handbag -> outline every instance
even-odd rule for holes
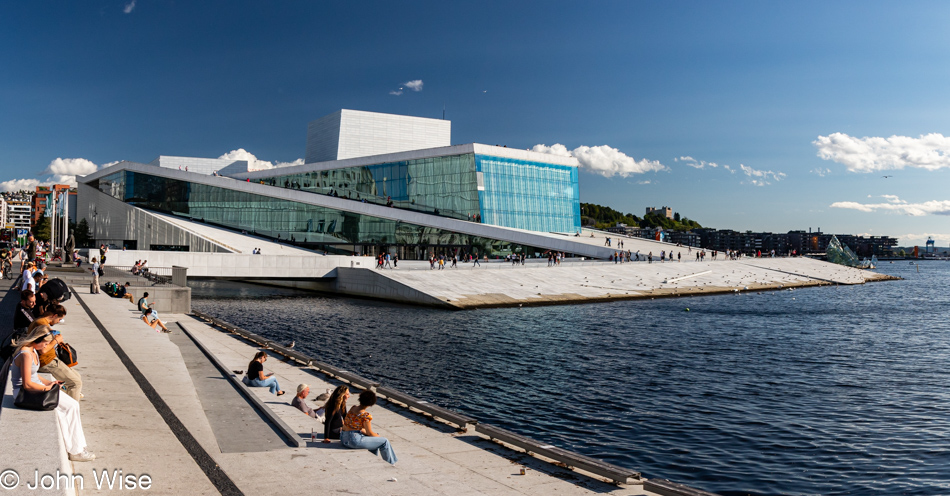
[[[97,275],[101,277],[104,276],[104,271],[100,265],[97,270]]]
[[[23,409],[42,411],[48,411],[53,410],[57,407],[59,402],[60,386],[59,385],[47,391],[28,391],[25,387],[21,387],[14,401],[14,406]]]
[[[57,345],[56,353],[58,360],[69,367],[73,367],[78,364],[78,355],[75,349],[65,342],[64,343]]]

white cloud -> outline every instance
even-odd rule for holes
[[[124,6],[123,11],[126,14],[130,14],[134,9],[136,5],[136,0],[132,0],[132,1]]]
[[[304,164],[304,159],[299,158],[291,162],[279,162],[275,163],[258,159],[255,155],[240,147],[239,149],[233,150],[218,157],[219,159],[242,160],[248,161],[248,166],[250,170],[265,170],[280,167],[284,167]]]
[[[719,164],[713,162],[709,162],[697,160],[690,156],[682,156],[677,159],[675,157],[673,161],[682,161],[687,165],[691,167],[699,169],[703,169],[707,167],[714,168],[719,167]]]
[[[42,179],[31,178],[27,179],[16,179],[0,182],[0,191],[7,191],[34,190],[38,186],[49,186],[55,184],[67,184],[73,187],[77,186],[76,175],[87,175],[93,173],[99,169],[97,165],[87,159],[79,158],[57,158],[52,161],[37,176]]]
[[[823,168],[819,167],[810,171],[812,173],[816,174],[821,177],[825,177],[827,175],[831,174],[831,170],[827,168]]]
[[[651,184],[651,181],[649,180],[641,180],[643,181],[638,181],[637,184],[642,185],[646,185]]]
[[[902,169],[906,167],[917,168],[932,171],[950,167],[950,138],[938,133],[932,133],[915,138],[894,135],[888,138],[876,137],[856,138],[843,133],[833,133],[827,136],[820,136],[813,143],[818,149],[818,156],[822,159],[844,164],[850,172],[871,172]]]
[[[23,190],[34,191],[36,187],[41,185],[41,181],[34,179],[14,179],[9,181],[0,182],[0,191],[7,192],[14,192]]]
[[[532,149],[532,151],[549,154],[561,156],[573,156],[571,152],[564,145],[557,143],[549,147],[542,144],[535,145]]]
[[[832,203],[830,207],[835,208],[850,209],[868,213],[878,211],[889,211],[914,216],[937,215],[950,215],[950,200],[946,200],[942,201],[934,200],[921,203],[908,203],[893,195],[882,195],[888,201],[885,203],[863,203],[845,201]]]
[[[57,158],[50,163],[45,170],[37,175],[88,175],[98,170],[98,166],[89,160],[81,158],[69,159]]]
[[[563,156],[573,156],[578,160],[580,167],[609,178],[615,175],[626,177],[632,174],[637,174],[667,170],[667,167],[659,162],[645,159],[638,161],[614,148],[604,145],[592,147],[581,146],[569,151],[564,145],[557,143],[550,146],[541,144],[533,146],[532,151]]]
[[[420,79],[412,80],[405,83],[403,85],[413,91],[418,92],[422,91],[424,82]]]
[[[786,177],[786,174],[781,172],[774,172],[770,170],[758,170],[740,163],[740,168],[749,178],[750,183],[757,186],[763,186],[771,184],[771,181],[779,181]]]
[[[392,95],[398,96],[403,94],[403,91],[401,90],[392,90],[394,91],[390,91],[389,94]]]

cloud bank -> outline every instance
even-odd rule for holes
[[[251,153],[240,147],[239,149],[233,150],[218,157],[219,159],[242,160],[248,161],[248,167],[252,170],[263,170],[304,164],[304,158],[299,158],[291,162],[273,162],[261,160]]]
[[[604,145],[592,147],[581,146],[569,151],[564,145],[557,143],[550,146],[539,144],[534,146],[530,151],[562,156],[573,156],[578,160],[580,167],[594,173],[607,177],[618,176],[627,177],[633,174],[640,174],[648,172],[660,172],[668,168],[659,162],[645,159],[638,161],[615,148]]]
[[[914,138],[903,136],[856,138],[843,133],[834,133],[827,136],[820,136],[813,143],[818,149],[818,156],[825,160],[830,160],[845,165],[849,171],[865,173],[910,168],[918,168],[930,171],[950,167],[950,138],[938,133],[933,133]]]
[[[921,203],[908,203],[895,195],[881,195],[886,201],[883,203],[862,203],[847,201],[831,203],[830,208],[851,209],[869,213],[879,211],[894,212],[911,216],[940,215],[950,215],[950,200],[938,201],[940,200],[934,200]]]
[[[16,179],[0,182],[0,191],[10,192],[24,190],[34,190],[39,186],[49,186],[55,184],[67,184],[73,187],[77,186],[76,175],[89,175],[100,168],[94,163],[84,158],[57,158],[49,163],[46,168],[37,175],[46,179],[27,178],[23,179]]]

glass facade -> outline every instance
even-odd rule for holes
[[[275,176],[262,179],[261,184],[327,194],[382,205],[390,204],[395,207],[466,220],[479,213],[474,155],[464,154],[328,170]]]
[[[404,259],[425,259],[431,254],[462,255],[470,253],[494,258],[513,253],[522,253],[532,256],[545,250],[484,238],[286,200],[129,171],[119,171],[89,183],[101,192],[134,206],[268,237],[291,241],[302,246],[343,254],[374,254],[384,251],[397,254]]]
[[[574,167],[476,154],[464,154],[310,172],[277,175],[259,180],[262,184],[319,193],[465,220],[478,220],[488,224],[536,231],[573,233],[580,229],[578,170]]]
[[[476,170],[479,182],[479,199],[483,223],[535,231],[573,233],[581,231],[578,180],[578,171],[576,167],[482,155],[476,155]]]

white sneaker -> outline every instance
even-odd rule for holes
[[[85,449],[81,453],[75,454],[69,454],[69,461],[75,461],[82,462],[91,461],[95,460],[96,456],[92,453]]]

